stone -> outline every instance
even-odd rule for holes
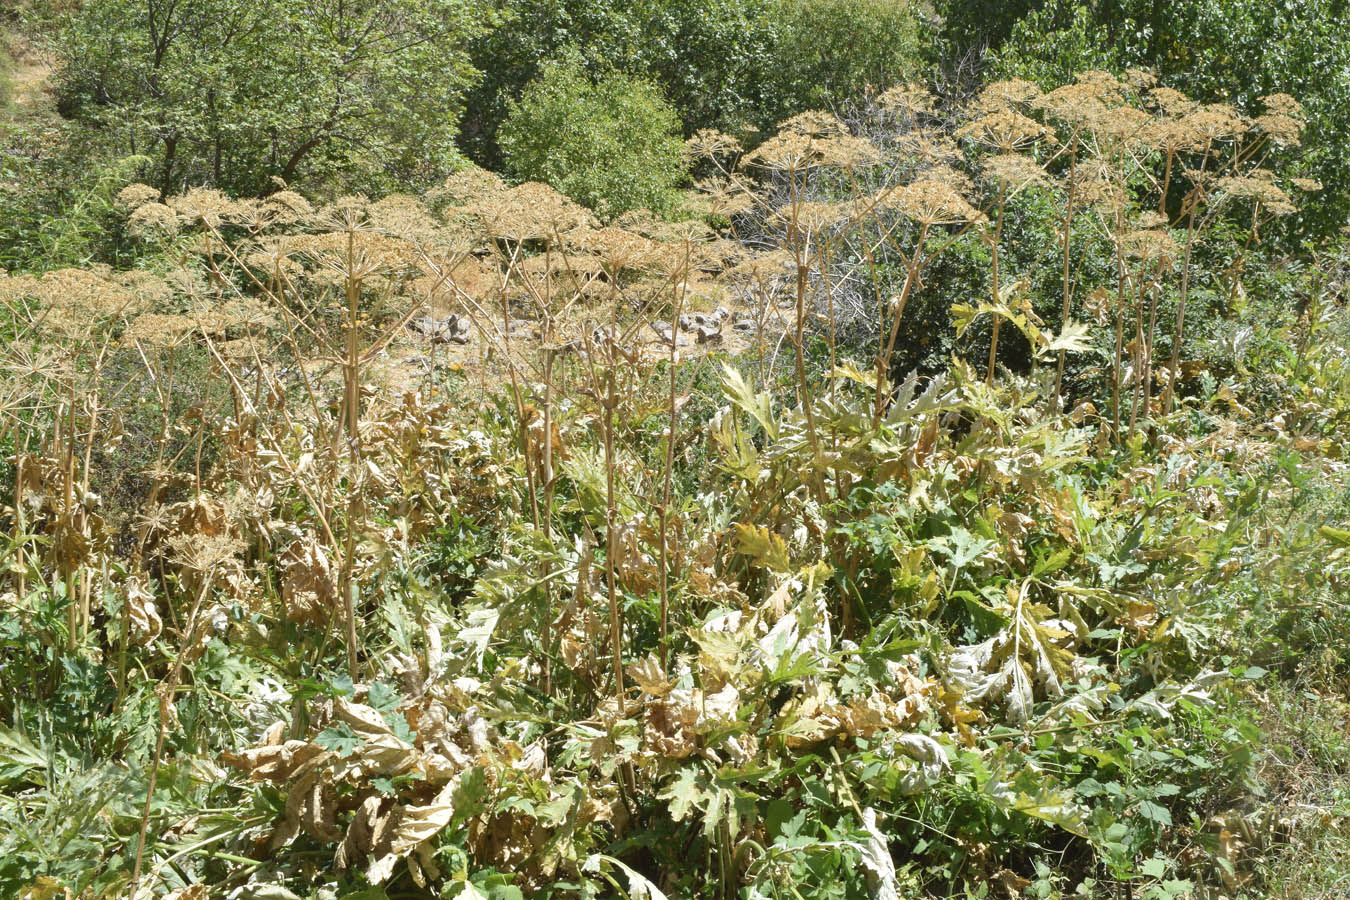
[[[442,324],[430,316],[423,315],[414,318],[410,320],[407,327],[411,330],[428,337],[433,337],[441,332]]]

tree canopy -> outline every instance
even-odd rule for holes
[[[270,178],[344,176],[360,184],[405,181],[422,170],[440,171],[458,158],[455,142],[465,89],[477,79],[467,51],[469,42],[484,32],[493,18],[472,0],[320,0],[305,4],[269,0],[108,0],[86,4],[68,20],[57,44],[63,57],[60,86],[62,111],[111,132],[125,153],[150,153],[157,161],[154,185],[164,191],[202,182],[249,193],[267,189]]]

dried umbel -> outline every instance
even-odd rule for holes
[[[927,132],[915,130],[902,135],[896,143],[896,149],[904,155],[911,158],[916,166],[950,165],[959,162],[965,158],[961,148],[953,138],[944,132],[939,131]]]
[[[608,272],[615,274],[623,270],[648,268],[658,264],[669,248],[659,243],[620,228],[609,227],[582,232],[577,235],[578,246],[590,251]]]
[[[983,161],[982,168],[983,174],[992,181],[1006,189],[1016,190],[1032,185],[1045,185],[1048,180],[1045,170],[1030,157],[1017,153],[1005,153],[990,157]]]
[[[1248,130],[1248,122],[1232,107],[1222,104],[1207,104],[1184,116],[1183,123],[1194,135],[1196,140],[1195,149],[1201,149],[1216,142],[1235,140]]]
[[[827,113],[812,111],[794,116],[781,124],[778,132],[744,157],[742,165],[787,172],[797,172],[818,167],[850,169],[874,163],[880,158],[877,148],[864,138],[853,136],[838,118]]]
[[[693,159],[711,159],[736,156],[744,152],[742,145],[737,138],[715,129],[701,129],[685,142],[684,148],[686,156]]]
[[[1232,198],[1253,200],[1269,213],[1275,215],[1287,215],[1297,211],[1291,199],[1276,183],[1274,173],[1258,169],[1246,175],[1220,178],[1217,183],[1217,189],[1225,195]]]
[[[954,188],[948,183],[928,178],[921,178],[913,183],[883,192],[876,200],[877,208],[894,210],[924,225],[950,225],[976,223],[985,220],[984,214],[977,210]]]
[[[1093,206],[1111,209],[1121,209],[1128,205],[1130,198],[1129,192],[1119,179],[1119,173],[1107,160],[1095,160],[1080,167],[1071,181],[1066,178],[1065,191],[1071,191],[1075,203],[1084,206]]]
[[[1305,118],[1302,105],[1287,94],[1274,94],[1263,98],[1265,112],[1252,120],[1252,127],[1279,145],[1299,147],[1301,133],[1304,126]]]
[[[110,268],[94,266],[88,269],[64,269],[46,273],[39,279],[10,280],[16,295],[36,300],[41,306],[41,321],[44,328],[66,337],[87,337],[110,320],[132,317],[150,308],[166,297],[168,290],[163,280],[147,272],[114,273]]]
[[[1007,153],[1029,148],[1053,134],[1050,129],[1038,122],[1008,107],[987,113],[962,127],[956,132],[958,136]]]
[[[1090,82],[1079,82],[1074,84],[1064,85],[1036,99],[1036,105],[1053,117],[1063,120],[1071,126],[1082,126],[1105,113],[1115,103],[1107,103],[1100,85]]]
[[[934,109],[934,98],[928,89],[916,83],[905,83],[886,90],[877,97],[877,105],[883,110],[910,115],[917,113],[932,113]]]
[[[155,313],[146,313],[139,316],[131,322],[125,333],[126,339],[156,347],[170,347],[179,345],[196,328],[193,320],[184,316]]]
[[[266,197],[263,209],[272,224],[288,225],[306,221],[314,215],[314,208],[303,196],[291,190],[281,190]]]
[[[1164,230],[1148,228],[1127,232],[1122,239],[1122,244],[1130,256],[1146,260],[1170,260],[1176,257],[1178,250],[1175,240]]]
[[[1150,145],[1169,154],[1174,155],[1182,151],[1192,149],[1203,149],[1204,143],[1188,125],[1185,118],[1164,117],[1153,121],[1148,128],[1146,142]]]
[[[449,204],[448,214],[453,216],[457,208],[488,201],[493,197],[502,195],[508,190],[508,186],[502,178],[494,173],[476,166],[470,166],[450,176],[438,187],[428,192],[427,199],[435,206]]]
[[[115,197],[117,203],[127,209],[134,210],[146,204],[158,200],[160,196],[159,190],[143,183],[133,183],[120,190]]]
[[[1156,87],[1148,93],[1149,101],[1163,113],[1169,116],[1179,117],[1189,114],[1198,107],[1198,103],[1179,91],[1168,87]]]
[[[695,186],[704,203],[707,214],[711,215],[732,216],[753,209],[757,204],[757,197],[747,186],[735,180],[723,177],[700,179]]]
[[[136,238],[143,240],[165,239],[177,235],[180,225],[180,217],[174,209],[162,203],[150,202],[137,207],[127,219],[128,232]]]
[[[279,239],[278,250],[303,260],[315,267],[309,279],[319,284],[340,285],[351,279],[362,281],[379,277],[398,279],[414,275],[423,257],[416,243],[405,239],[369,230],[365,224],[358,231],[328,231],[316,234],[299,234]]]
[[[814,234],[848,221],[852,214],[850,207],[843,203],[804,202],[780,206],[773,214],[774,219],[781,224],[791,224],[800,231]]]
[[[550,239],[595,225],[594,218],[583,208],[549,186],[536,182],[528,182],[500,193],[492,192],[457,209],[456,213],[473,217],[490,236],[516,241]]]
[[[974,105],[975,111],[979,113],[990,113],[1022,105],[1031,104],[1041,96],[1042,92],[1038,86],[1031,82],[1020,78],[991,82],[982,89]]]
[[[1129,87],[1126,83],[1111,73],[1103,70],[1089,70],[1075,76],[1076,83],[1089,87],[1097,92],[1099,97],[1105,101],[1122,102]]]
[[[1123,72],[1123,80],[1136,92],[1145,92],[1155,87],[1157,83],[1157,74],[1151,71],[1131,68]]]
[[[421,202],[413,197],[405,195],[390,195],[370,204],[368,208],[369,227],[376,231],[424,246],[440,242],[444,228]]]
[[[749,255],[727,270],[727,275],[731,281],[748,281],[757,285],[762,285],[784,279],[795,267],[795,258],[789,251],[777,249],[762,253]]]
[[[242,222],[253,219],[257,213],[255,203],[244,200],[234,200],[219,190],[204,188],[196,188],[182,195],[168,198],[167,203],[179,215],[189,220],[201,222],[210,228],[217,228],[224,224]]]
[[[1147,143],[1153,134],[1154,119],[1143,111],[1130,106],[1122,106],[1109,109],[1091,119],[1089,125],[1093,133],[1100,138],[1113,144],[1140,144]]]

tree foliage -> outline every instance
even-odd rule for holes
[[[473,60],[487,75],[473,94],[464,134],[467,150],[482,163],[492,165],[499,161],[495,136],[510,104],[539,73],[541,63],[570,47],[581,48],[586,66],[594,74],[615,70],[647,78],[659,85],[679,115],[686,133],[709,126],[735,131],[767,128],[797,111],[847,100],[868,85],[885,86],[917,71],[919,20],[917,5],[906,0],[868,0],[859,4],[834,0],[711,0],[697,4],[674,0],[506,0],[503,25],[475,42]]]
[[[59,97],[63,113],[115,133],[124,151],[154,156],[153,183],[163,191],[205,182],[248,193],[265,189],[271,176],[312,182],[343,175],[362,183],[406,183],[447,169],[458,157],[454,142],[465,89],[477,78],[466,51],[468,42],[483,32],[489,20],[477,4],[464,0],[329,0],[301,4],[280,0],[154,0],[147,5],[129,0],[88,3],[67,18],[56,43],[63,61]]]

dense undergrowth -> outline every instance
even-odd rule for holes
[[[1350,263],[1335,245],[1283,262],[1261,250],[1266,232],[1317,186],[1265,168],[1273,150],[1297,144],[1300,106],[1276,95],[1257,119],[1097,71],[1045,95],[1025,81],[992,84],[966,108],[942,109],[912,85],[887,92],[849,124],[823,112],[800,115],[749,153],[726,135],[701,131],[687,147],[703,178],[670,221],[635,212],[607,225],[551,189],[466,169],[428,197],[348,198],[317,206],[289,190],[241,200],[202,188],[174,198],[135,183],[116,193],[135,267],[90,266],[3,277],[6,537],[0,748],[0,894],[25,898],[766,897],[1313,897],[1345,892],[1350,862],[1349,628],[1350,501],[1342,449],[1350,412],[1350,329],[1341,294]],[[396,360],[409,323],[429,309],[465,317],[484,353],[473,364]],[[755,346],[734,357],[683,345],[678,320],[722,305],[747,311]]]

